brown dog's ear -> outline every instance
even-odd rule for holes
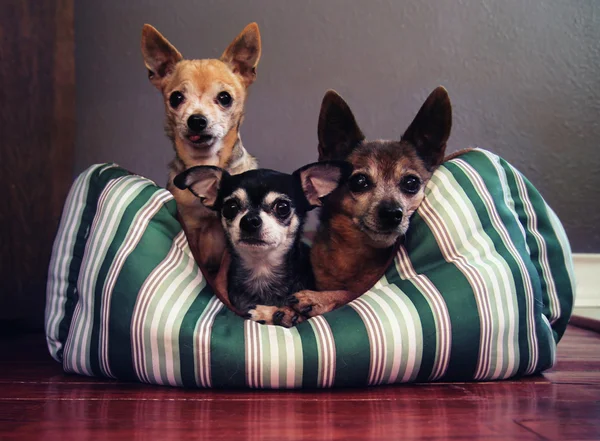
[[[299,178],[305,196],[311,207],[322,206],[322,198],[330,194],[349,177],[352,171],[352,165],[344,161],[323,161],[307,165],[294,172],[294,176]]]
[[[260,59],[261,53],[261,42],[259,30],[257,23],[249,23],[225,50],[221,57],[221,61],[229,65],[232,70],[241,77],[246,87],[253,83],[256,77],[256,68]]]
[[[183,59],[182,55],[178,52],[176,48],[151,25],[145,24],[142,31],[141,47],[145,65],[148,70],[148,76],[153,85],[160,90],[162,87],[162,80],[172,72],[176,63]]]
[[[319,143],[318,148],[319,156],[319,160],[344,160],[359,143],[365,139],[364,135],[358,126],[354,117],[348,105],[338,93],[332,90],[328,90],[323,99],[320,112],[318,126],[318,137]]]
[[[447,141],[450,135],[452,123],[452,110],[450,101],[447,90],[443,87],[439,86],[431,93],[402,137],[402,140],[409,142],[415,146],[418,154],[425,162],[430,169],[437,167],[443,162]]]
[[[198,197],[205,206],[209,208],[214,208],[223,177],[229,176],[227,172],[219,167],[209,166],[196,166],[188,169],[176,176],[173,182],[176,187],[182,190],[188,189],[197,197]]]

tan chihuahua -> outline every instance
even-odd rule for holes
[[[256,70],[261,54],[261,41],[257,23],[251,23],[235,38],[219,59],[205,59],[185,60],[175,47],[153,27],[147,24],[143,27],[141,44],[143,57],[151,83],[162,93],[165,105],[166,117],[165,132],[174,145],[175,157],[170,164],[167,188],[175,197],[181,222],[185,230],[191,249],[198,264],[212,273],[218,269],[226,244],[223,230],[215,213],[203,205],[200,200],[187,190],[181,190],[173,185],[173,178],[190,167],[201,165],[217,166],[226,170],[231,174],[238,174],[257,167],[256,159],[248,154],[241,142],[239,131],[243,118],[247,89],[256,79]]]
[[[288,301],[297,312],[310,317],[326,313],[353,300],[372,287],[385,271],[394,255],[399,238],[407,232],[411,216],[423,200],[425,186],[438,166],[442,163],[452,123],[452,111],[447,91],[441,86],[431,93],[402,137],[400,141],[366,141],[349,107],[337,93],[328,90],[322,103],[318,131],[320,160],[345,160],[352,164],[353,172],[345,185],[341,186],[330,195],[322,209],[320,223],[311,252],[311,260],[318,291],[305,290],[297,293]]]

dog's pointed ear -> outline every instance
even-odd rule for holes
[[[352,165],[344,161],[322,161],[307,165],[295,171],[294,174],[300,181],[301,186],[305,196],[311,207],[322,206],[322,198],[328,195],[346,181],[352,172]]]
[[[141,49],[145,65],[148,70],[148,76],[153,85],[159,89],[162,89],[162,80],[169,75],[173,71],[175,64],[183,59],[181,53],[161,34],[152,25],[146,24],[142,28]]]
[[[181,190],[189,189],[196,197],[198,197],[205,206],[209,208],[214,208],[223,179],[227,177],[228,173],[224,170],[218,167],[210,166],[196,166],[188,169],[176,176],[173,181],[174,185]]]
[[[221,61],[229,65],[233,72],[240,76],[246,87],[253,83],[256,78],[256,68],[260,59],[261,53],[261,41],[259,29],[257,23],[249,23],[227,48],[221,56]]]
[[[443,162],[447,141],[450,135],[452,123],[452,110],[450,101],[447,90],[443,87],[439,86],[431,93],[402,137],[402,140],[409,142],[415,146],[418,154],[425,162],[428,167],[432,169],[438,166]]]
[[[319,156],[319,160],[344,160],[360,142],[362,142],[365,138],[356,121],[348,105],[338,93],[332,90],[328,90],[323,99],[320,112],[318,126],[318,137],[319,143],[318,148]]]

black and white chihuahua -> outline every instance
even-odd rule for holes
[[[230,303],[238,312],[257,322],[291,327],[304,319],[287,305],[288,296],[303,289],[314,289],[315,283],[310,261],[309,247],[302,242],[303,228],[308,211],[322,204],[322,199],[344,182],[353,170],[349,163],[338,161],[324,161],[304,166],[290,175],[267,169],[252,170],[236,175],[214,166],[197,166],[184,171],[175,178],[174,183],[180,189],[189,189],[205,206],[218,212],[225,233],[231,260],[227,275],[227,289]]]

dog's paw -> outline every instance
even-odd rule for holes
[[[333,302],[329,302],[326,296],[321,292],[309,290],[304,290],[296,293],[289,298],[288,301],[291,307],[297,312],[303,316],[309,317],[313,317],[327,313],[335,309],[336,304]]]
[[[248,311],[248,318],[261,324],[276,325],[290,328],[304,321],[304,317],[300,315],[293,309],[289,307],[280,307],[272,306],[258,305]]]

